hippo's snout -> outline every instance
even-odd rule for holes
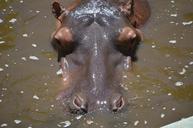
[[[75,96],[73,96],[72,100],[71,100],[67,109],[68,109],[70,113],[77,114],[85,114],[89,112],[91,112],[97,110],[107,110],[111,112],[116,112],[120,111],[124,108],[125,102],[125,101],[122,95],[112,97],[111,99],[102,101],[96,99],[94,105],[93,100],[91,105],[85,97],[82,97],[78,95]]]

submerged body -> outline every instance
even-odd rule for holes
[[[116,2],[112,0],[81,0],[79,4],[70,10],[61,9],[59,4],[57,1],[53,3],[53,11],[58,20],[57,21],[57,29],[53,34],[53,38],[52,43],[54,47],[58,52],[58,60],[63,70],[63,76],[66,82],[69,86],[60,94],[59,98],[65,107],[65,110],[76,113],[83,113],[101,109],[116,111],[120,110],[127,104],[127,100],[124,97],[121,86],[121,79],[123,71],[130,69],[132,59],[134,59],[137,46],[140,40],[142,40],[142,34],[137,27],[144,24],[149,17],[150,13],[147,1],[143,0],[130,0],[126,2]]]

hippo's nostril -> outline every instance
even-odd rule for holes
[[[87,103],[86,99],[80,96],[81,95],[77,95],[73,98],[73,102],[72,100],[73,104],[74,110],[75,108],[77,112],[80,113],[87,113],[88,109],[87,111],[88,107],[87,109]]]
[[[125,104],[124,98],[121,96],[117,96],[119,97],[115,97],[112,102],[112,111],[115,112],[116,112],[122,109]]]

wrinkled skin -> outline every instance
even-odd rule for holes
[[[52,35],[52,45],[58,53],[58,60],[63,71],[64,84],[68,86],[61,93],[58,98],[63,104],[66,112],[79,113],[84,113],[102,109],[116,112],[123,109],[128,104],[126,99],[123,94],[123,91],[120,85],[123,71],[127,71],[130,70],[132,61],[135,59],[135,54],[138,43],[143,39],[142,33],[138,28],[146,22],[150,14],[149,6],[146,0],[130,0],[117,2],[112,0],[77,0],[73,6],[66,10],[62,9],[60,3],[57,1],[53,2],[53,12],[57,20],[57,29]]]

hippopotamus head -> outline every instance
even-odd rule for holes
[[[142,33],[135,27],[138,26],[137,20],[134,22],[133,10],[134,2],[130,0],[125,3],[118,4],[115,2],[108,0],[77,0],[77,3],[66,9],[61,7],[60,3],[58,1],[54,1],[52,5],[54,15],[57,19],[57,29],[52,35],[52,45],[58,53],[58,60],[63,73],[63,77],[65,88],[61,93],[58,98],[64,106],[65,110],[74,113],[84,113],[102,109],[115,112],[121,110],[128,103],[123,93],[123,89],[121,88],[122,72],[130,70],[132,61],[135,57],[135,52],[137,45],[142,39]]]

